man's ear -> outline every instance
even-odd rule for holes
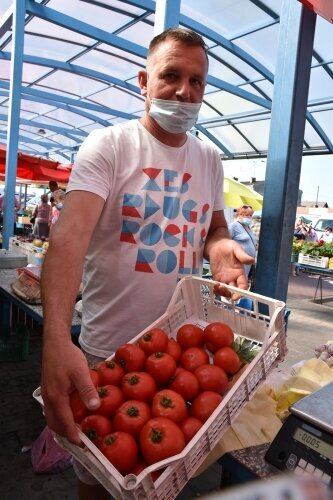
[[[139,86],[141,90],[141,95],[146,96],[147,96],[147,87],[148,75],[146,70],[140,70],[138,73],[138,80]]]

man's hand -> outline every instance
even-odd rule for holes
[[[81,445],[81,442],[70,406],[70,394],[77,388],[82,400],[89,410],[94,410],[100,406],[100,402],[98,394],[91,380],[86,359],[83,353],[71,341],[71,339],[59,341],[50,339],[44,343],[43,355],[42,378],[42,395],[44,403],[44,408],[48,426],[58,434],[66,438],[71,442],[77,445]]]
[[[221,282],[246,290],[248,286],[247,278],[244,269],[244,264],[253,264],[256,260],[247,254],[237,242],[227,238],[223,238],[210,247],[209,256],[210,266],[214,281],[215,280]],[[224,287],[216,287],[215,292],[225,296],[230,296],[230,294]],[[238,300],[239,296],[235,294],[232,296],[233,300]]]

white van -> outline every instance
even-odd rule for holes
[[[313,227],[317,234],[319,240],[325,230],[326,227],[333,227],[333,214],[326,214],[320,217],[319,217],[317,221]]]

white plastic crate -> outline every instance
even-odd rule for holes
[[[225,285],[228,290],[238,293],[253,300],[253,311],[241,308],[234,303],[215,296],[213,291],[214,281],[192,277],[186,277],[179,282],[166,311],[162,316],[131,341],[135,342],[151,328],[160,328],[166,331],[170,337],[175,337],[178,329],[183,323],[194,323],[203,328],[209,323],[219,321],[227,323],[237,335],[257,342],[262,348],[234,385],[227,393],[220,404],[191,441],[180,454],[148,467],[138,476],[130,474],[122,476],[84,434],[80,432],[81,438],[87,447],[81,448],[72,444],[58,435],[56,440],[91,472],[115,498],[127,500],[153,500],[157,499],[170,500],[175,498],[193,475],[233,421],[241,409],[255,392],[270,372],[284,357],[287,351],[285,337],[284,306],[283,302]],[[154,483],[149,474],[155,470],[166,468]],[[34,397],[43,405],[39,388],[34,393]],[[260,312],[262,307],[267,307],[265,313]]]
[[[327,257],[315,257],[300,253],[298,259],[298,263],[299,263],[316,267],[325,268],[327,268],[329,263],[329,258]]]

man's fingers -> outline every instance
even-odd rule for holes
[[[101,403],[97,390],[92,383],[89,374],[86,378],[81,378],[80,382],[76,384],[77,389],[79,393],[81,399],[85,405],[89,410],[93,410],[98,409]]]
[[[243,264],[253,264],[255,261],[255,259],[249,255],[244,251],[240,245],[237,245],[234,250],[235,255],[238,260]]]
[[[55,432],[61,436],[65,437],[74,444],[78,445],[82,444],[81,440],[79,436],[78,430],[74,421],[73,416],[71,409],[69,405],[69,401],[65,402],[64,400],[64,404],[58,404],[54,406],[51,411],[46,403],[45,408],[45,414],[48,426]]]

